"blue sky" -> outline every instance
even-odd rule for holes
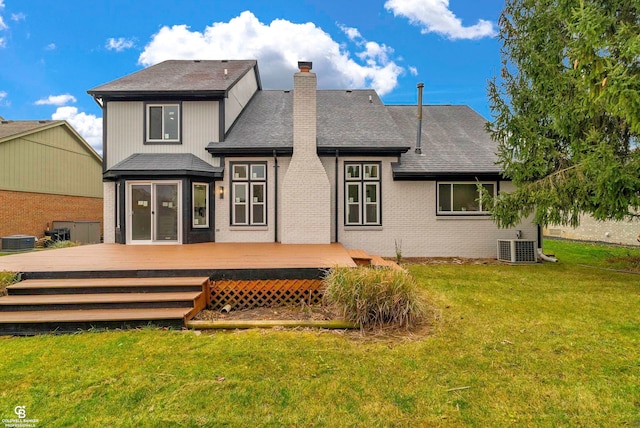
[[[258,59],[264,89],[290,89],[298,60],[313,61],[320,88],[376,88],[386,104],[413,104],[417,102],[416,83],[425,82],[424,104],[467,104],[487,119],[491,118],[486,95],[486,83],[500,68],[500,45],[496,37],[498,16],[504,4],[504,0],[287,0],[249,1],[187,0],[179,2],[162,0],[67,0],[60,2],[45,0],[0,0],[0,116],[10,120],[41,119],[67,119],[97,150],[101,151],[101,110],[85,91],[166,59]]]

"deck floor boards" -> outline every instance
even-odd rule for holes
[[[4,256],[0,258],[0,271],[25,272],[93,272],[97,271],[194,270],[221,269],[286,269],[309,268],[330,268],[336,266],[356,266],[347,250],[340,244],[316,244],[244,243],[204,243],[184,245],[139,245],[97,244],[51,250],[41,250],[25,253]]]

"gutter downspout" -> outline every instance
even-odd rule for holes
[[[551,262],[558,262],[558,259],[554,257],[545,255],[543,251],[542,244],[542,227],[539,225],[537,225],[537,233],[538,243],[537,254],[538,258],[544,261]]]
[[[338,208],[339,186],[339,170],[338,172],[339,164],[339,151],[340,150],[336,149],[335,156],[335,215],[335,242],[338,243],[339,241],[339,227],[338,220],[339,222]]]
[[[274,165],[275,175],[275,198],[274,205],[274,242],[277,243],[278,241],[278,177],[279,167],[278,162],[277,151],[273,150]]]
[[[422,103],[424,83],[417,83],[418,95],[418,120],[417,135],[415,153],[419,155],[423,154],[422,153],[421,144],[422,120]]]

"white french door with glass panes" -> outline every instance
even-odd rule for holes
[[[178,244],[182,242],[181,229],[182,224],[181,207],[181,183],[177,181],[157,181],[149,182],[137,181],[127,183],[127,244],[158,244],[163,243]]]

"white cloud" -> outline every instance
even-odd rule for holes
[[[412,76],[416,76],[418,75],[418,71],[416,67],[410,66],[409,69],[409,71]]]
[[[114,50],[120,52],[126,49],[132,48],[134,45],[134,41],[130,39],[126,39],[123,37],[118,38],[111,38],[107,39],[107,41],[105,45],[106,49],[110,50]]]
[[[433,32],[447,37],[451,39],[477,39],[485,37],[493,37],[496,33],[493,22],[480,19],[475,25],[467,27],[463,26],[461,21],[449,8],[449,0],[388,0],[383,7],[393,12],[394,16],[402,16],[408,18],[411,23],[422,27],[422,34]]]
[[[16,22],[21,21],[26,19],[26,15],[24,13],[20,12],[18,13],[11,14],[11,20],[15,21]]]
[[[337,42],[327,33],[313,23],[296,24],[279,18],[268,24],[262,23],[248,10],[227,22],[216,22],[201,31],[192,31],[187,25],[164,26],[153,36],[139,57],[139,63],[148,66],[169,59],[258,59],[264,88],[282,89],[291,87],[293,72],[297,70],[297,60],[313,61],[313,71],[317,73],[319,88],[357,88],[374,87],[382,96],[394,89],[398,78],[405,71],[391,57],[393,50],[387,46],[364,40],[356,28],[341,27],[355,45],[356,52],[352,54]]]
[[[2,37],[0,37],[0,48],[2,48],[6,47],[6,39]]]
[[[98,153],[102,154],[102,118],[99,118],[94,115],[81,112],[79,114],[77,107],[69,106],[57,107],[56,112],[52,114],[52,120],[66,120]]]
[[[8,29],[8,27],[4,22],[3,18],[0,14],[0,30],[4,30]],[[0,0],[0,13],[5,6],[4,4],[4,0]]]
[[[47,50],[55,50],[56,48],[56,47],[55,43],[51,43],[49,44],[44,48]]]
[[[49,105],[62,106],[69,103],[74,103],[77,101],[75,97],[69,94],[62,94],[60,95],[51,95],[46,98],[40,99],[35,102],[36,105]]]
[[[9,101],[6,101],[4,100],[8,97],[8,93],[5,91],[0,91],[0,106],[8,106],[10,105]]]

